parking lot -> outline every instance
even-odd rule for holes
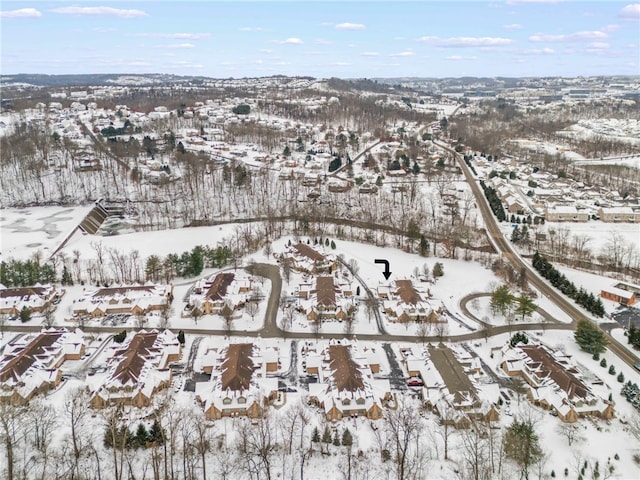
[[[622,307],[612,314],[612,318],[625,329],[630,328],[633,324],[636,328],[640,328],[640,309],[632,307]]]

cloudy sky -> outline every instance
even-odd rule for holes
[[[460,1],[349,1],[335,2],[313,1],[171,1],[113,2],[91,1],[78,3],[13,1],[1,1],[1,73],[165,73],[227,77],[259,76],[279,74],[321,77],[471,76],[565,76],[627,74],[640,75],[640,4],[612,0],[579,2],[554,0]]]

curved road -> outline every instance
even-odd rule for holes
[[[453,154],[465,176],[466,180],[473,192],[479,209],[484,219],[487,232],[491,242],[499,253],[518,270],[524,269],[527,273],[527,280],[551,300],[565,313],[572,319],[570,327],[575,329],[579,320],[587,320],[594,323],[594,320],[577,307],[573,302],[547,283],[532,266],[523,260],[500,230],[498,223],[492,212],[481,188],[461,155],[442,142],[433,142],[438,146]],[[604,332],[608,342],[608,348],[630,366],[640,362],[638,358],[610,335]]]

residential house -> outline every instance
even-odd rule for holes
[[[235,343],[227,346],[219,352],[215,349],[208,352],[206,356],[208,360],[203,362],[203,370],[212,372],[210,381],[196,383],[196,399],[203,405],[206,417],[211,420],[226,417],[244,416],[255,418],[262,416],[265,409],[278,398],[278,380],[276,376],[279,369],[276,351],[272,349],[268,349],[262,352],[258,346],[252,343]]]
[[[189,306],[200,308],[203,314],[222,314],[225,308],[232,311],[243,307],[251,294],[252,290],[252,280],[250,276],[241,271],[235,271],[233,272],[220,272],[213,275],[205,280],[199,280],[195,285],[189,300]]]
[[[111,356],[108,362],[109,370],[105,378],[99,379],[94,378],[86,380],[92,393],[90,403],[93,408],[103,408],[113,404],[138,407],[145,407],[150,405],[154,394],[170,385],[172,377],[171,371],[168,367],[170,363],[178,360],[181,355],[181,346],[175,334],[168,330],[160,332],[156,330],[147,331],[142,330],[130,336],[122,345],[114,346],[111,351]]]
[[[588,378],[587,372],[582,372],[569,356],[560,352],[553,351],[542,345],[519,345],[512,347],[508,344],[502,349],[502,369],[510,376],[516,376],[522,378],[528,385],[527,396],[532,403],[554,411],[562,421],[572,423],[584,416],[595,416],[607,419],[613,418],[614,413],[613,404],[607,400],[608,393],[602,381],[596,377]]]
[[[362,416],[374,420],[382,417],[383,409],[392,398],[388,379],[373,378],[372,372],[380,367],[378,362],[373,368],[360,362],[367,360],[368,356],[361,353],[357,344],[338,340],[331,340],[329,345],[318,355],[307,357],[307,372],[317,372],[318,382],[309,384],[309,401],[321,408],[327,420],[335,421],[350,416]]]
[[[320,321],[324,319],[330,319],[345,320],[349,315],[355,311],[356,306],[352,297],[353,293],[351,285],[348,281],[341,281],[331,276],[324,275],[315,277],[315,282],[306,282],[299,285],[298,290],[298,296],[306,301],[300,300],[300,306],[309,321]]]
[[[545,220],[551,222],[562,222],[566,221],[573,222],[587,222],[589,219],[589,213],[585,211],[579,211],[574,205],[557,205],[553,206],[547,206],[545,209]]]
[[[55,285],[47,284],[43,285],[37,284],[31,287],[8,288],[0,284],[0,314],[4,314],[17,316],[23,308],[27,308],[32,312],[39,312],[51,305],[55,300],[61,296],[64,292],[57,292]]]
[[[497,405],[499,401],[499,384],[492,382],[478,382],[477,379],[481,373],[480,359],[458,345],[449,347],[441,344],[422,349],[410,348],[402,349],[403,361],[411,378],[419,380],[415,384],[421,387],[423,401],[426,407],[434,409],[444,422],[458,428],[467,428],[473,421],[478,420],[493,422],[499,419]]]
[[[283,262],[289,262],[293,269],[299,271],[312,274],[327,273],[331,273],[335,270],[337,263],[334,255],[322,253],[309,245],[300,243],[287,247],[281,258]],[[322,245],[318,248],[322,249]]]
[[[0,403],[9,403],[15,405],[24,405],[36,394],[56,387],[62,381],[62,375],[59,368],[65,360],[79,360],[85,352],[84,336],[82,331],[78,329],[72,332],[65,329],[55,329],[51,328],[36,334],[29,334],[12,341],[5,346],[0,363]]]
[[[171,303],[173,299],[173,285],[146,284],[115,287],[106,287],[87,292],[83,298],[73,304],[73,315],[88,315],[93,318],[103,317],[108,314],[120,314],[143,315],[151,311],[161,310]]]
[[[616,223],[620,222],[635,223],[640,223],[640,209],[635,210],[628,206],[620,206],[616,207],[602,207],[598,210],[598,214],[601,221],[606,222],[611,222]]]
[[[383,301],[383,309],[389,320],[393,322],[427,322],[432,323],[447,322],[446,316],[442,315],[443,310],[441,305],[439,305],[433,300],[427,300],[429,292],[419,292],[413,284],[411,280],[395,280],[395,288],[386,285],[382,285],[377,288],[377,294]]]

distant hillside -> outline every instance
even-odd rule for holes
[[[43,87],[54,86],[79,86],[134,85],[142,86],[147,85],[155,85],[159,84],[192,82],[195,80],[201,80],[205,77],[189,77],[166,74],[80,74],[58,75],[34,74],[19,74],[15,75],[4,75],[0,76],[0,82],[5,86],[13,84],[26,84]]]

